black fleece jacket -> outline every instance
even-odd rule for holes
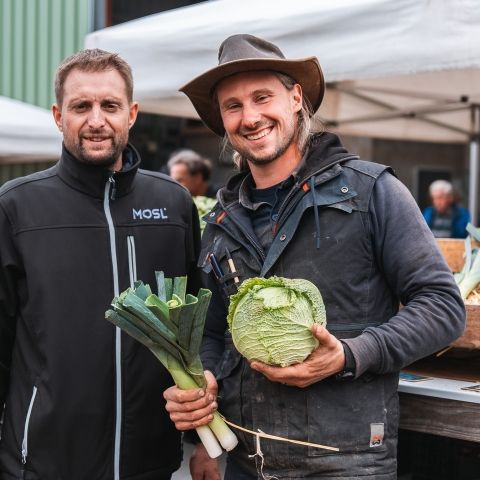
[[[57,479],[72,480],[125,478],[143,480],[163,478],[179,467],[181,459],[180,436],[169,419],[164,407],[162,391],[173,383],[169,374],[145,347],[115,329],[103,316],[113,297],[139,279],[155,287],[154,270],[163,270],[167,276],[189,275],[189,290],[196,292],[199,280],[195,263],[199,247],[198,216],[190,196],[184,188],[165,175],[138,170],[140,158],[130,145],[124,152],[125,169],[114,174],[103,168],[80,163],[65,150],[59,162],[48,170],[8,182],[0,190],[0,403],[5,402],[5,414],[0,449],[0,478],[6,479],[20,478],[21,470],[27,479]]]

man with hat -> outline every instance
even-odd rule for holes
[[[334,134],[310,132],[310,117],[320,106],[326,86],[316,57],[288,61],[274,44],[244,33],[227,38],[220,47],[219,64],[180,89],[187,94],[203,121],[218,135],[225,135],[240,170],[218,194],[218,203],[208,217],[199,263],[205,274],[206,285],[213,291],[202,350],[203,366],[210,371],[208,391],[169,389],[165,392],[167,408],[178,429],[185,430],[208,423],[217,404],[217,381],[219,409],[228,420],[248,430],[338,448],[339,452],[274,440],[260,440],[260,453],[255,435],[238,430],[239,446],[229,453],[225,479],[253,479],[259,477],[286,479],[312,478],[349,479],[364,477],[381,480],[396,480],[396,450],[399,413],[397,391],[399,369],[436,351],[461,335],[464,327],[464,309],[456,284],[413,198],[388,167],[363,161],[346,150]],[[282,368],[244,360],[234,348],[226,322],[229,296],[235,289],[234,275],[240,279],[274,276],[308,279],[317,285],[325,302],[328,326],[311,328],[320,345],[303,363]],[[216,468],[199,445],[191,461],[192,477],[196,479],[218,479]],[[209,258],[217,260],[224,277],[212,274]],[[236,267],[235,275],[230,274],[229,259]]]

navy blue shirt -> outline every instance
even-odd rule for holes
[[[278,214],[280,209],[294,182],[293,176],[288,177],[286,180],[267,188],[261,189],[256,189],[251,175],[249,175],[244,180],[240,190],[239,200],[243,207],[249,210],[253,229],[266,255],[272,243],[275,235],[275,225],[278,219]]]

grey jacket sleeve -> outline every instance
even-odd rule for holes
[[[13,246],[11,225],[0,203],[0,310],[0,412],[5,401],[8,389],[11,359],[15,334],[17,301],[15,283],[15,279],[19,272],[16,260],[15,250]]]
[[[386,281],[403,306],[396,315],[380,326],[368,328],[358,337],[345,340],[354,355],[356,366],[356,377],[367,371],[380,374],[397,371],[405,366],[442,348],[461,335],[465,325],[465,308],[454,279],[415,201],[405,186],[391,174],[384,172],[376,182],[370,204],[369,219],[373,246],[378,267],[383,273]]]

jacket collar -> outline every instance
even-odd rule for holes
[[[123,153],[123,170],[116,172],[112,172],[107,168],[83,163],[77,160],[63,145],[61,158],[58,164],[58,175],[70,187],[94,197],[99,198],[103,198],[106,184],[111,178],[115,181],[116,197],[120,197],[129,193],[133,188],[133,184],[140,162],[140,158],[138,153],[132,145],[128,144]]]
[[[357,157],[352,155],[345,149],[336,135],[328,132],[324,132],[313,136],[308,150],[298,167],[292,174],[295,181],[295,185],[300,186],[309,180],[308,179],[321,173],[346,160]],[[217,197],[222,205],[226,205],[238,200],[239,196],[239,189],[246,177],[250,175],[250,171],[243,171],[230,178],[225,187],[218,192]]]

